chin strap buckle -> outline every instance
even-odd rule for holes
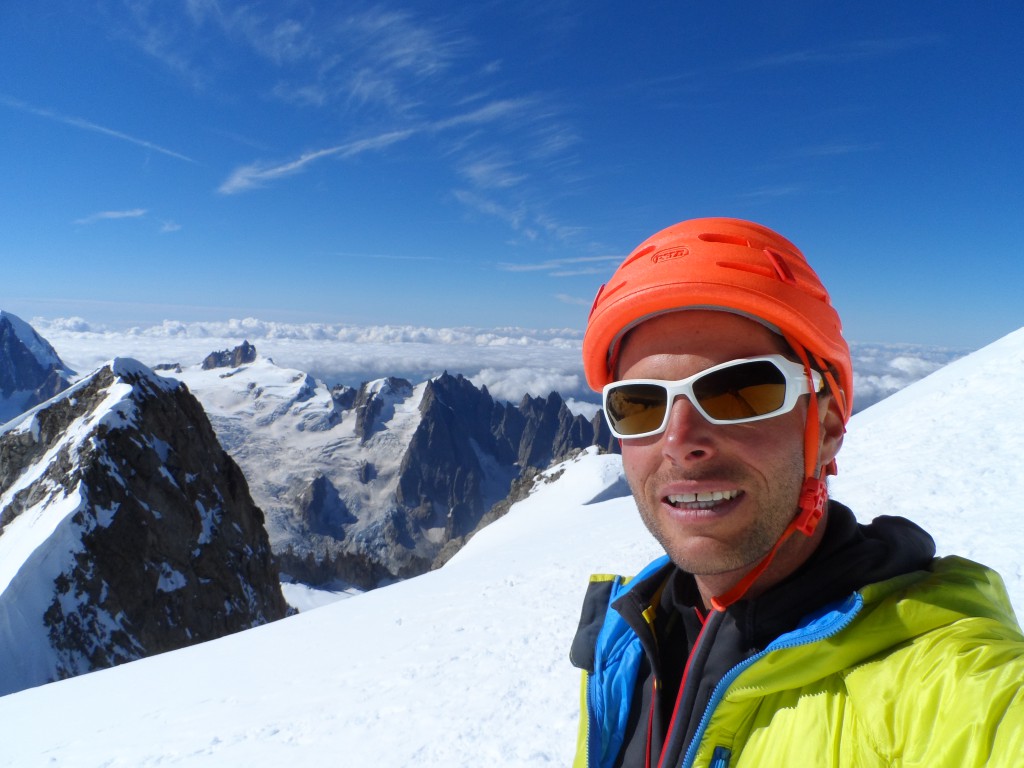
[[[711,598],[711,605],[715,611],[724,611],[732,604],[743,597],[754,583],[769,566],[777,552],[788,538],[795,532],[800,532],[809,537],[813,534],[819,522],[824,515],[824,510],[827,499],[827,487],[825,482],[815,477],[807,477],[804,482],[799,499],[799,511],[767,555],[735,585],[725,593]]]
[[[824,514],[824,509],[827,498],[827,487],[824,481],[815,477],[807,477],[804,482],[799,501],[800,512],[794,522],[795,529],[804,535],[811,536]]]

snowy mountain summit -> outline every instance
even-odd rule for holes
[[[251,498],[242,473],[221,447],[200,405],[179,382],[160,377],[134,360],[116,359],[62,393],[0,429],[0,659],[0,695],[210,639],[283,617],[287,611],[260,511]]]
[[[69,379],[75,374],[61,360],[51,345],[38,334],[30,325],[13,314],[0,310],[0,424],[57,394],[69,385]]]

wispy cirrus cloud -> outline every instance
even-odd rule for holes
[[[8,96],[0,94],[0,104],[10,108],[83,130],[96,133],[137,145],[173,158],[191,163],[197,163],[193,158],[146,140],[109,128],[79,117],[64,115],[49,109],[34,106]]]
[[[457,189],[452,192],[453,198],[463,205],[479,213],[498,219],[529,241],[536,241],[544,235],[562,242],[568,241],[581,232],[582,228],[562,224],[542,210],[521,200],[512,202],[501,201],[473,190]],[[552,271],[550,267],[510,265],[498,266],[509,271],[550,271],[553,276],[564,276],[594,274],[589,271]]]
[[[234,194],[263,186],[280,178],[300,173],[316,162],[330,157],[347,158],[371,151],[381,150],[419,134],[434,134],[465,126],[475,126],[504,119],[522,110],[531,102],[527,98],[496,101],[461,114],[439,120],[420,123],[411,127],[389,131],[375,136],[304,153],[295,159],[278,163],[256,162],[242,166],[234,170],[217,190],[223,194]]]
[[[565,258],[533,263],[498,263],[497,268],[503,271],[512,272],[545,272],[554,277],[568,277],[598,274],[606,274],[621,262],[623,257],[619,255],[603,255],[599,256]]]
[[[368,151],[379,150],[408,139],[418,131],[412,129],[387,132],[374,137],[358,140],[335,146],[304,153],[294,160],[279,163],[257,162],[242,166],[234,170],[218,189],[220,193],[227,195],[235,194],[264,186],[268,183],[287,176],[298,174],[314,163],[329,157],[352,157]]]
[[[480,157],[469,160],[461,166],[459,170],[462,175],[479,188],[507,188],[515,186],[526,180],[527,176],[515,161],[510,158],[493,154],[487,157]]]
[[[429,125],[429,130],[438,132],[465,126],[473,126],[518,118],[529,115],[529,110],[537,105],[537,99],[528,97],[521,98],[494,100],[475,109],[435,121]]]
[[[147,209],[137,208],[135,209],[107,211],[98,212],[74,221],[76,225],[88,225],[105,220],[134,219],[143,217],[148,213]]]
[[[587,299],[582,297],[569,295],[569,294],[558,293],[554,295],[554,298],[561,303],[573,306],[591,307],[593,299]]]
[[[417,87],[447,71],[466,42],[435,21],[428,23],[407,12],[376,5],[287,3],[230,5],[214,0],[189,0],[184,6],[137,0],[123,0],[128,12],[111,19],[121,35],[199,91],[226,86],[223,75],[240,66],[263,74],[253,80],[256,88],[278,100],[304,106],[340,106],[348,108],[382,108],[393,113],[405,113],[423,101]]]
[[[925,47],[936,45],[942,42],[940,37],[931,35],[866,39],[828,47],[788,51],[750,61],[738,68],[742,70],[750,70],[816,64],[845,63],[891,56]]]
[[[794,152],[795,157],[833,157],[875,151],[882,145],[876,143],[835,142],[837,143],[815,145],[804,147]]]
[[[525,240],[569,238],[575,228],[559,223],[544,207],[538,188],[555,173],[566,188],[566,153],[580,138],[561,118],[564,106],[541,94],[512,93],[498,80],[503,70],[494,60],[482,68],[476,56],[481,44],[467,35],[457,21],[369,2],[337,6],[296,2],[230,5],[216,0],[194,0],[170,5],[141,0],[121,0],[128,12],[110,20],[117,33],[199,91],[248,87],[264,102],[269,99],[306,112],[320,110],[329,121],[342,116],[346,125],[376,125],[378,133],[363,138],[339,137],[340,141],[309,143],[273,156],[264,151],[228,170],[216,190],[226,196],[271,187],[285,178],[300,175],[330,159],[339,160],[389,148],[416,136],[431,137],[435,153],[452,164],[453,171],[467,181],[472,192],[454,191],[453,198],[475,211],[498,218]],[[231,73],[245,67],[245,78],[233,77]]]
[[[778,185],[761,187],[738,195],[738,197],[748,200],[769,200],[792,196],[802,193],[804,189],[798,185],[792,184],[780,184]]]
[[[487,215],[495,217],[503,221],[512,229],[523,232],[528,238],[532,239],[536,238],[536,233],[527,223],[527,214],[524,206],[504,204],[472,191],[462,189],[453,191],[453,197],[462,204]]]

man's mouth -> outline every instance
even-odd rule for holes
[[[740,490],[718,490],[695,493],[670,494],[666,497],[666,501],[675,508],[696,510],[703,509],[710,509],[723,502],[732,500],[739,496]]]

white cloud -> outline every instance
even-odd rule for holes
[[[478,159],[467,162],[460,168],[460,172],[476,186],[484,188],[506,188],[514,186],[522,182],[527,178],[526,174],[513,169],[514,164],[511,160],[492,157],[485,159]]]
[[[468,207],[503,221],[514,230],[521,231],[529,235],[530,229],[524,225],[526,214],[522,206],[510,206],[467,190],[454,190],[453,195],[459,202]]]
[[[923,47],[941,44],[941,38],[933,35],[914,36],[857,40],[843,44],[826,47],[783,52],[748,62],[741,69],[755,69],[784,67],[796,65],[813,65],[839,63],[845,63],[891,56],[916,50]]]
[[[554,297],[555,299],[564,304],[576,306],[590,307],[593,303],[593,299],[586,299],[581,297],[558,293]]]
[[[108,211],[98,212],[89,216],[75,220],[74,223],[80,225],[86,225],[105,220],[114,220],[136,218],[141,218],[147,214],[147,209],[136,208],[136,209],[117,211]]]
[[[606,274],[621,262],[623,256],[594,256],[592,257],[575,257],[530,263],[512,263],[504,262],[497,265],[499,270],[512,272],[546,272],[558,277],[597,274]]]
[[[192,366],[212,351],[232,348],[246,339],[255,344],[260,354],[274,359],[280,365],[306,371],[329,382],[354,385],[389,374],[420,381],[447,371],[471,377],[485,370],[511,371],[499,396],[518,400],[527,391],[537,394],[556,383],[581,389],[580,333],[563,329],[540,330],[519,328],[432,328],[413,326],[354,326],[335,324],[288,324],[245,318],[219,322],[183,322],[170,319],[155,325],[115,331],[80,320],[34,318],[33,324],[72,368],[86,373],[115,356],[133,357],[150,366],[171,361]],[[586,395],[585,390],[564,394]]]
[[[467,112],[434,122],[431,127],[436,131],[442,131],[467,125],[476,125],[493,122],[499,120],[506,120],[526,114],[526,110],[536,103],[533,99],[525,98],[494,101],[469,112]]]
[[[263,186],[265,183],[303,171],[308,165],[328,157],[350,157],[369,151],[382,149],[411,137],[416,131],[411,129],[394,131],[328,148],[308,152],[293,160],[278,164],[254,163],[237,168],[221,185],[217,191],[228,195]]]
[[[850,344],[854,357],[855,387],[854,407],[859,411],[881,400],[917,380],[925,377],[966,352],[966,350],[906,345]]]
[[[495,399],[517,402],[526,394],[536,397],[546,397],[550,392],[569,393],[581,393],[582,373],[569,373],[563,370],[553,369],[519,368],[512,369],[503,368],[486,368],[471,377],[471,381],[478,387],[485,386]]]
[[[171,362],[194,366],[213,351],[232,348],[248,339],[262,356],[273,358],[278,365],[305,371],[328,382],[353,385],[394,374],[419,382],[446,371],[464,374],[478,385],[485,384],[493,397],[517,402],[527,393],[538,396],[557,390],[565,398],[579,401],[574,410],[583,411],[582,403],[596,403],[600,398],[586,386],[581,363],[582,332],[574,329],[480,328],[435,328],[416,326],[362,326],[314,323],[294,325],[244,317],[221,322],[187,322],[168,320],[156,325],[117,331],[94,325],[79,317],[47,319],[36,317],[31,322],[71,368],[85,374],[116,356],[133,357],[148,365]],[[853,344],[856,407],[860,410],[965,354],[968,350],[912,345]]]
[[[66,116],[48,109],[33,106],[21,101],[0,94],[0,103],[8,107],[53,121],[91,132],[97,133],[146,148],[177,159],[192,163],[197,162],[186,155],[171,150],[149,141],[132,136],[79,117],[71,116]]]
[[[272,181],[304,171],[309,165],[329,157],[350,158],[366,152],[380,150],[424,132],[437,133],[468,125],[475,125],[501,119],[523,108],[529,100],[505,100],[491,103],[471,111],[448,118],[411,127],[384,132],[378,135],[304,153],[294,160],[277,163],[259,161],[236,168],[217,190],[223,194],[234,194],[263,186]],[[495,170],[477,167],[476,174],[481,178]]]
[[[781,198],[799,194],[803,191],[799,185],[787,185],[781,184],[775,186],[763,187],[741,194],[738,196],[745,199],[764,200]]]
[[[30,323],[39,333],[43,333],[41,329],[45,328],[47,333],[58,333],[64,331],[80,333],[86,333],[94,331],[92,327],[84,318],[76,316],[65,318],[46,319],[41,317],[34,317]]]

